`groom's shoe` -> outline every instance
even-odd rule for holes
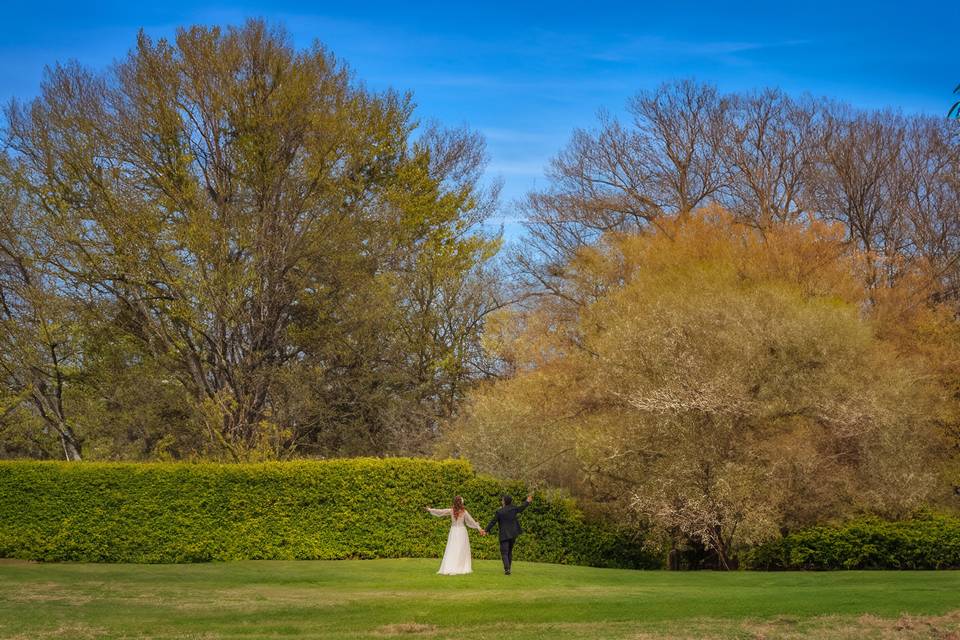
[[[511,575],[511,573],[510,569],[507,569],[504,571],[505,575]]]

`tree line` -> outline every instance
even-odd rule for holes
[[[161,460],[249,460],[358,455],[453,455],[468,457],[480,470],[568,489],[585,505],[674,548],[674,558],[732,568],[740,549],[825,520],[866,512],[898,518],[925,506],[948,505],[960,469],[960,120],[886,110],[860,110],[830,100],[766,90],[725,95],[710,85],[683,79],[635,95],[620,118],[604,112],[592,128],[578,129],[548,167],[548,185],[517,204],[527,232],[506,251],[483,224],[504,205],[484,176],[484,139],[472,131],[418,123],[411,94],[366,89],[345,64],[320,45],[297,51],[285,31],[252,20],[236,28],[184,27],[169,41],[140,36],[128,56],[103,72],[68,63],[47,69],[38,98],[6,107],[0,161],[0,457]]]
[[[368,89],[322,45],[297,51],[285,31],[254,20],[236,28],[190,27],[169,41],[140,36],[128,56],[103,72],[63,63],[47,70],[38,98],[6,107],[0,170],[0,456],[67,459],[248,460],[359,455],[461,455],[484,471],[567,488],[587,506],[718,566],[734,566],[739,548],[830,518],[866,512],[898,517],[924,506],[949,504],[950,486],[960,484],[960,122],[949,118],[860,109],[825,99],[791,96],[774,89],[725,95],[709,84],[678,80],[635,95],[620,118],[603,112],[591,128],[578,129],[548,167],[548,185],[517,204],[527,232],[505,251],[483,224],[504,205],[484,175],[484,139],[470,130],[418,123],[410,94]]]
[[[550,188],[530,194],[524,207],[528,235],[516,261],[536,284],[556,292],[560,284],[552,275],[582,247],[595,243],[604,233],[637,231],[658,224],[659,220],[710,205],[718,205],[736,215],[736,220],[762,230],[778,223],[817,220],[836,221],[846,229],[847,238],[870,257],[871,286],[897,276],[904,257],[927,260],[938,280],[933,295],[957,297],[960,239],[960,136],[957,121],[931,115],[907,115],[893,110],[859,110],[842,103],[810,97],[794,98],[777,89],[725,95],[709,84],[678,80],[638,94],[626,104],[627,119],[601,114],[595,128],[576,130],[566,148],[555,157],[548,170]]]
[[[953,508],[960,479],[960,307],[960,128],[956,120],[888,111],[864,111],[823,99],[795,98],[776,90],[724,95],[708,84],[679,80],[639,94],[628,103],[625,118],[602,113],[593,129],[579,129],[550,165],[548,188],[530,194],[524,204],[527,233],[508,258],[528,297],[489,321],[485,342],[500,375],[478,385],[444,435],[443,454],[469,456],[481,470],[566,488],[608,516],[672,547],[675,565],[734,567],[741,550],[800,528],[866,513],[900,519],[924,507]]]

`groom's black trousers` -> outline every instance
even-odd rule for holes
[[[500,541],[500,551],[505,572],[511,570],[513,546],[516,540],[515,538]]]

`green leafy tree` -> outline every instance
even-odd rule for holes
[[[19,194],[14,184],[0,181],[0,379],[3,389],[0,412],[6,430],[11,429],[15,418],[21,434],[43,453],[51,438],[56,439],[66,460],[81,460],[83,441],[69,406],[69,398],[79,366],[82,310],[80,306],[60,295],[58,278],[42,265],[49,248],[36,236],[24,231],[31,228],[33,222],[20,205]],[[24,403],[35,413],[36,421],[19,411]],[[40,423],[38,427],[23,430],[24,422]]]
[[[462,342],[477,341],[484,314],[496,303],[483,284],[479,304],[463,306],[456,292],[481,281],[481,268],[497,244],[475,230],[494,204],[495,193],[477,186],[484,159],[482,140],[468,132],[427,128],[418,135],[410,96],[369,91],[353,80],[348,69],[319,45],[297,52],[284,32],[253,20],[239,28],[181,28],[172,42],[141,36],[127,58],[102,75],[71,64],[49,69],[39,99],[6,111],[10,159],[6,178],[21,185],[33,228],[46,250],[39,258],[70,300],[89,300],[101,319],[126,335],[188,393],[194,415],[206,427],[206,453],[240,459],[286,455],[299,447],[319,443],[317,414],[343,415],[348,399],[341,392],[319,407],[308,398],[288,396],[287,382],[317,375],[373,404],[390,402],[390,391],[379,397],[353,381],[374,380],[367,387],[391,386],[380,364],[385,353],[393,356],[389,372],[412,375],[420,387],[405,380],[394,390],[442,416],[453,387],[468,373]],[[367,451],[390,445],[387,437],[365,439]],[[451,315],[460,323],[460,333],[445,331]],[[423,420],[416,425],[422,437],[434,427]]]

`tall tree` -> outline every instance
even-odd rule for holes
[[[547,174],[552,184],[548,190],[530,193],[525,208],[528,239],[515,257],[525,272],[543,286],[556,289],[563,281],[552,276],[582,247],[596,242],[605,232],[636,230],[655,223],[662,216],[688,212],[717,198],[726,178],[720,154],[728,103],[712,86],[687,81],[665,84],[652,91],[640,92],[626,104],[630,119],[627,124],[603,112],[597,130],[576,130],[568,146],[553,160]]]
[[[960,144],[959,121],[887,111],[865,111],[811,97],[794,98],[778,90],[722,95],[712,86],[681,80],[641,93],[627,103],[630,120],[602,115],[595,130],[575,130],[570,142],[551,163],[548,188],[530,194],[526,206],[528,234],[514,259],[532,286],[564,296],[562,271],[579,248],[595,244],[604,233],[642,230],[664,217],[712,204],[721,205],[759,228],[800,219],[837,220],[847,228],[849,241],[872,257],[874,268],[867,274],[873,284],[899,277],[904,257],[929,259],[936,269],[926,294],[935,298],[955,297],[960,268],[955,248],[960,240],[956,170]]]
[[[722,156],[729,171],[723,201],[740,219],[751,222],[762,228],[778,222],[791,222],[811,213],[811,208],[804,198],[806,185],[810,178],[823,130],[822,110],[813,100],[796,101],[777,89],[753,94],[730,96],[729,120],[723,128]]]
[[[27,105],[13,104],[6,114],[12,171],[20,181],[51,254],[45,261],[74,297],[101,300],[119,326],[134,338],[189,391],[207,429],[211,451],[223,451],[234,459],[283,454],[310,436],[310,421],[281,424],[290,414],[280,380],[292,371],[309,376],[315,366],[337,369],[329,354],[365,348],[361,335],[387,335],[421,323],[420,343],[447,339],[430,329],[440,321],[422,310],[444,301],[445,289],[433,288],[416,301],[409,287],[432,273],[453,284],[471,280],[496,246],[475,229],[490,209],[494,195],[477,186],[484,157],[481,140],[467,132],[429,130],[417,140],[409,95],[370,92],[354,81],[346,67],[318,45],[298,53],[284,32],[252,20],[240,28],[181,28],[171,43],[141,35],[127,58],[102,75],[71,64],[52,68],[46,76],[40,97]],[[476,340],[488,300],[483,301],[472,333],[459,339]],[[353,353],[354,362],[376,362],[378,352]],[[422,367],[441,366],[435,358]]]

